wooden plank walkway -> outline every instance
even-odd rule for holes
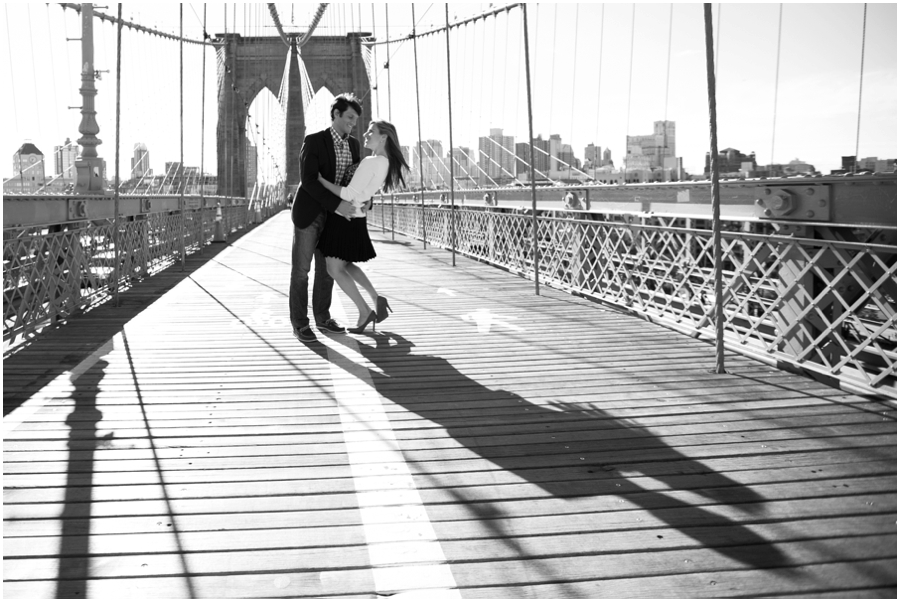
[[[463,257],[451,268],[449,253],[377,233],[378,258],[363,267],[396,311],[376,334],[324,337],[306,347],[292,338],[287,318],[290,236],[289,216],[284,212],[226,246],[150,279],[124,295],[121,308],[101,308],[80,316],[4,362],[4,597],[359,597],[388,596],[488,598],[635,597],[896,597],[896,404],[860,397],[729,354],[726,375],[709,374],[714,352],[709,345],[556,290],[533,295],[533,283]],[[353,304],[338,293],[335,313],[342,322]]]

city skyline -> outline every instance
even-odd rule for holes
[[[775,79],[778,5],[715,4],[720,145],[755,151],[760,163],[785,163],[799,156],[824,172],[840,168],[840,157],[855,154],[859,119],[859,156],[896,157],[896,5],[869,4],[861,111],[858,115],[863,6],[855,4],[784,5],[779,79]],[[579,155],[590,142],[609,148],[617,166],[625,155],[627,136],[644,135],[655,120],[674,120],[679,126],[678,153],[689,173],[701,173],[709,142],[701,5],[529,5],[535,136],[559,133]],[[4,96],[6,157],[28,140],[43,150],[76,138],[80,115],[67,107],[80,105],[77,42],[66,43],[79,29],[75,11],[29,5],[5,6],[11,48],[22,49],[22,57],[7,56],[3,70],[15,93]],[[454,109],[454,147],[478,148],[478,137],[496,127],[520,141],[527,139],[520,9],[454,30],[451,35]],[[123,120],[119,164],[123,179],[130,173],[130,151],[136,140],[151,146],[154,172],[164,160],[179,160],[178,43],[124,30],[123,35],[123,102],[132,118]],[[374,46],[374,113],[385,119],[390,113],[404,143],[411,145],[419,138],[410,43]],[[205,172],[215,164],[215,53],[185,44],[185,164],[201,165],[201,66],[206,63]],[[446,41],[442,34],[418,39],[423,139],[449,140],[446,93]],[[115,27],[95,24],[96,67],[105,72],[96,84],[101,157],[114,164],[115,104]],[[335,22],[338,11],[326,15],[317,33],[341,33],[341,28],[372,31],[378,39],[404,37],[413,25],[409,7],[390,5],[390,28],[385,28],[385,5],[361,5],[355,22]],[[178,32],[178,7],[127,4],[122,17],[166,31]],[[246,5],[243,14],[233,10],[227,30],[250,35],[275,35],[265,5]],[[443,26],[443,4],[417,8],[418,32]],[[201,39],[201,5],[184,5],[184,36]],[[265,104],[276,100],[261,94],[253,104],[255,125],[271,141]],[[207,30],[213,35],[226,31],[223,16],[230,7],[210,6]],[[485,4],[450,5],[451,23],[489,9]],[[392,95],[388,109],[385,65],[388,47],[391,53]],[[311,9],[297,6],[295,31]],[[263,158],[274,153],[262,140],[254,140]],[[279,5],[280,14],[294,16],[289,5]],[[672,36],[668,53],[670,13]]]

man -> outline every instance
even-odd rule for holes
[[[323,332],[339,334],[347,331],[329,315],[334,281],[327,273],[324,256],[317,248],[318,240],[327,219],[342,219],[353,212],[352,204],[329,192],[318,180],[319,174],[332,183],[341,184],[351,165],[360,162],[360,143],[350,134],[362,112],[361,103],[351,94],[341,94],[335,98],[331,106],[332,125],[325,130],[306,136],[300,152],[300,174],[301,182],[294,199],[291,216],[294,228],[289,303],[291,324],[295,338],[305,343],[315,342],[316,336],[310,327],[308,315],[308,295],[309,273],[314,256],[316,265],[312,299],[313,316],[318,329]]]

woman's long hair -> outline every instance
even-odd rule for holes
[[[384,191],[387,192],[405,187],[405,181],[403,175],[404,170],[408,171],[409,167],[401,151],[395,126],[387,121],[377,120],[372,122],[377,128],[380,134],[386,134],[385,147],[385,153],[389,161],[389,167],[383,188]]]

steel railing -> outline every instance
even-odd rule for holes
[[[732,350],[776,365],[816,373],[849,390],[896,398],[897,285],[896,178],[892,179],[894,205],[886,207],[884,224],[874,224],[871,215],[855,224],[801,221],[786,213],[777,220],[750,217],[743,203],[723,219],[723,297],[725,321],[724,344]],[[609,303],[689,335],[714,340],[715,299],[712,224],[695,205],[679,212],[643,212],[639,199],[634,211],[624,211],[619,198],[626,185],[615,189],[584,189],[597,200],[590,211],[538,210],[536,229],[530,208],[461,206],[451,210],[447,191],[428,191],[423,207],[421,193],[396,195],[379,199],[369,215],[370,225],[410,236],[430,243],[533,279],[535,271],[534,236],[538,239],[538,282]],[[748,196],[762,215],[770,205],[761,187]],[[838,205],[844,191],[831,189],[821,198]],[[794,189],[782,182],[786,196],[809,194],[813,187]],[[843,211],[834,205],[830,215]]]
[[[183,197],[184,211],[179,210],[182,200],[177,195],[121,197],[118,236],[116,236],[112,197],[76,197],[8,195],[4,197],[4,230],[3,249],[4,351],[10,352],[46,327],[76,313],[110,300],[116,291],[129,287],[133,281],[152,275],[180,261],[182,256],[199,252],[218,236],[231,234],[269,217],[285,207],[283,192],[279,194],[255,195],[250,199],[213,196],[202,197]]]

